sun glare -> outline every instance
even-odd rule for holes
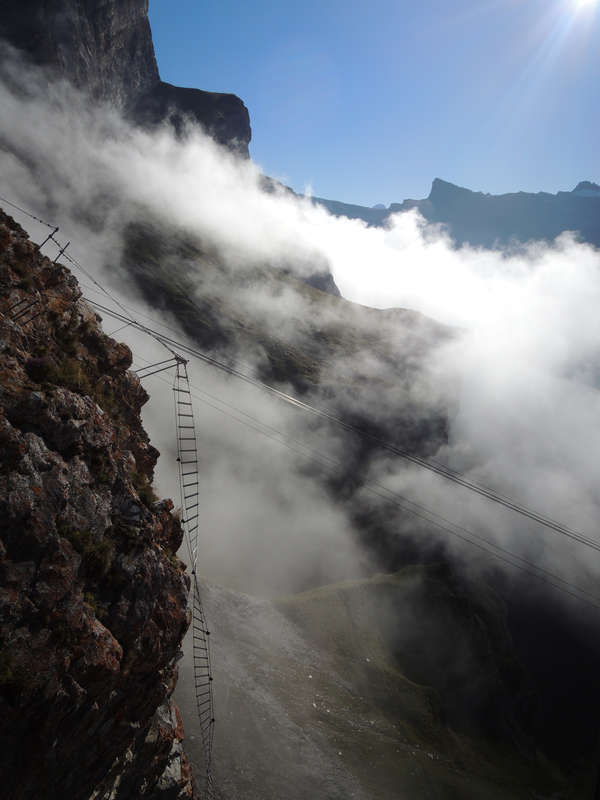
[[[575,0],[575,7],[578,9],[583,9],[587,7],[590,7],[596,4],[597,0]]]

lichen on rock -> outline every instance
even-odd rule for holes
[[[148,396],[135,375],[127,370],[131,363],[130,349],[105,335],[69,270],[44,258],[19,225],[0,211],[0,771],[4,779],[3,796],[11,800],[63,797],[102,800],[192,798],[193,782],[182,748],[183,730],[170,698],[176,682],[181,643],[190,621],[187,605],[189,582],[184,565],[176,556],[183,532],[169,501],[156,501],[151,486],[157,454],[141,424],[139,413]],[[35,314],[22,315],[18,313],[29,303]]]

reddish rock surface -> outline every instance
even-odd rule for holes
[[[157,455],[140,423],[139,410],[148,398],[137,378],[128,370],[132,357],[127,347],[104,335],[70,271],[40,255],[21,227],[0,211],[0,773],[3,777],[2,796],[8,800],[62,798],[174,800],[193,797],[192,779],[182,748],[183,733],[180,718],[170,699],[177,677],[176,663],[189,621],[187,602],[189,581],[176,554],[183,533],[168,501],[158,502],[150,488]],[[26,325],[31,314],[17,315],[29,303],[37,316]]]

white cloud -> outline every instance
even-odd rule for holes
[[[595,463],[600,447],[599,411],[600,253],[566,235],[552,245],[535,244],[515,255],[453,246],[441,229],[426,225],[416,212],[395,215],[385,229],[368,228],[362,221],[338,218],[284,191],[263,192],[259,166],[233,158],[196,130],[180,143],[163,129],[152,134],[132,129],[107,109],[89,110],[60,87],[20,98],[0,84],[1,193],[60,223],[76,255],[117,291],[126,292],[116,271],[104,269],[115,260],[122,227],[144,207],[160,218],[188,230],[217,251],[232,271],[241,273],[265,263],[283,265],[304,276],[328,264],[345,298],[381,308],[410,307],[458,328],[458,335],[433,354],[411,384],[398,389],[389,364],[385,376],[390,393],[383,399],[380,385],[362,393],[375,415],[380,405],[393,408],[399,397],[447,409],[450,441],[437,458],[593,536],[600,506]],[[250,569],[255,585],[277,570],[268,558],[279,548],[279,567],[299,575],[314,568],[319,550],[333,554],[325,569],[331,579],[359,561],[345,514],[297,470],[295,459],[262,445],[256,460],[257,444],[226,421],[205,432],[208,450],[204,518],[208,531],[220,531],[211,544],[214,561],[226,569],[225,553],[235,554],[235,570],[260,552]],[[526,553],[541,552],[570,578],[593,563],[539,531],[525,530],[518,520],[457,496],[436,479],[385,464],[386,480],[465,522]],[[271,288],[239,293],[239,299],[274,331],[294,328],[293,319],[316,310],[290,289],[269,315]],[[228,399],[254,405],[256,413],[287,428],[301,426],[272,404],[205,373],[202,379]],[[406,329],[385,320],[399,355],[405,347]],[[341,362],[331,367],[334,376],[348,375],[351,364]],[[161,427],[150,409],[147,419],[160,440]],[[235,291],[226,278],[217,288],[220,292]],[[365,347],[365,365],[372,357]]]

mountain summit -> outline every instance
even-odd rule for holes
[[[596,183],[587,180],[579,182],[575,188],[572,193],[581,196],[596,197],[600,197],[600,186]]]
[[[573,192],[560,191],[556,194],[518,192],[499,195],[486,194],[469,190],[436,178],[433,183],[429,198],[416,204],[427,221],[445,224],[457,244],[469,243],[474,246],[494,247],[537,240],[551,241],[565,231],[574,231],[582,241],[600,246],[600,192],[593,189],[596,185],[588,181],[580,183]]]
[[[443,224],[457,245],[468,244],[492,248],[538,240],[550,241],[566,231],[574,231],[580,240],[600,247],[600,186],[590,181],[581,181],[573,191],[560,191],[556,194],[518,192],[496,195],[474,191],[435,177],[428,197],[421,200],[408,199],[400,203],[392,203],[388,208],[378,205],[371,208],[318,198],[313,200],[336,215],[362,219],[371,226],[383,226],[390,214],[417,209],[427,222]]]

